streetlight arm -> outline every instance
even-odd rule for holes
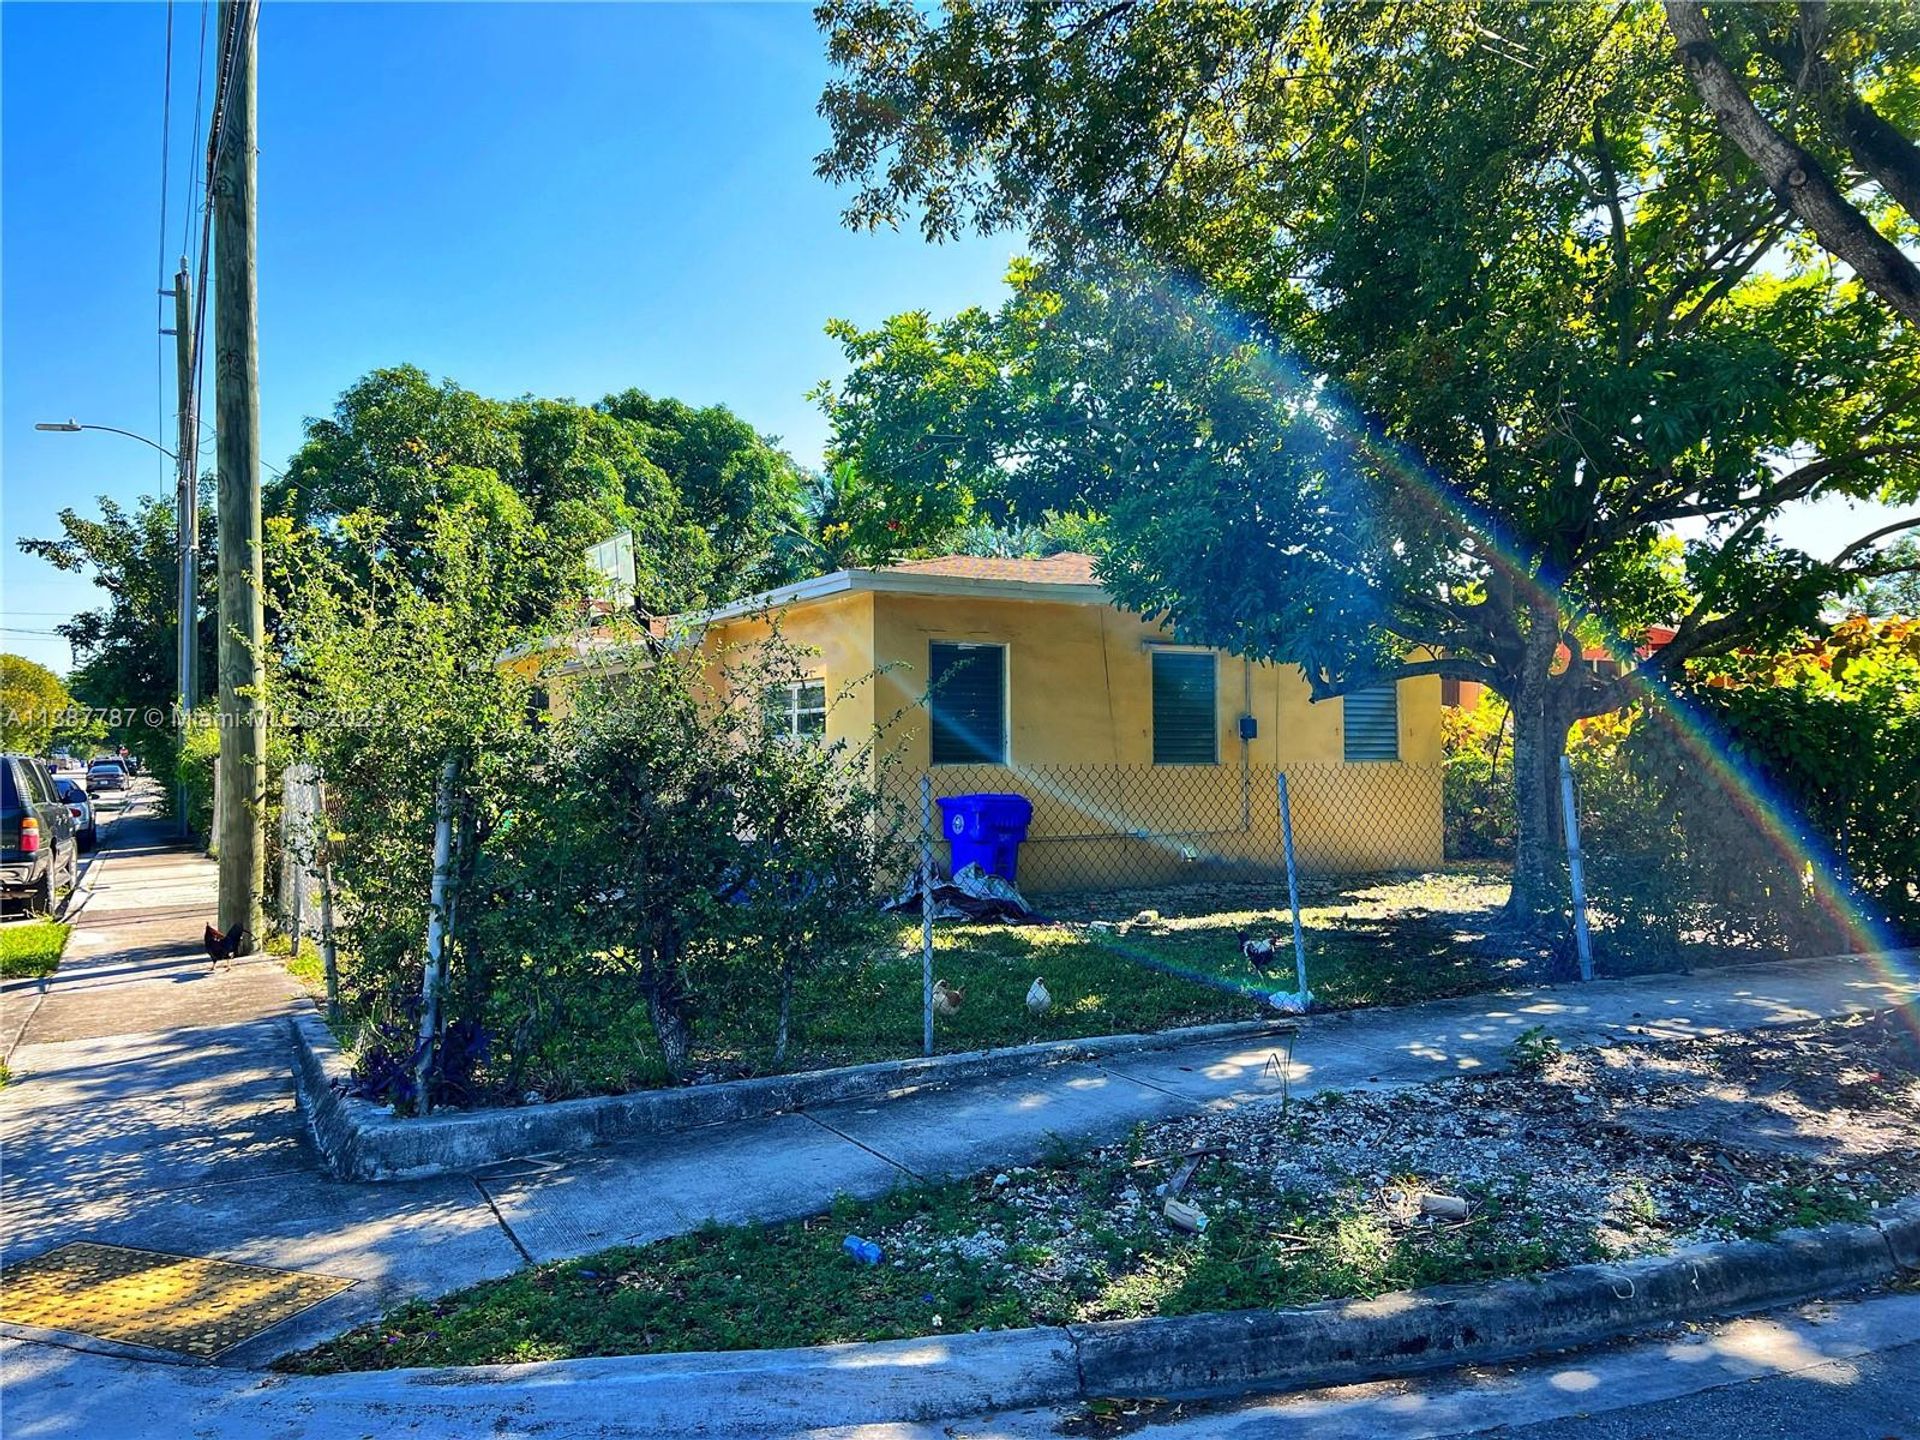
[[[55,432],[76,433],[82,431],[99,431],[116,434],[135,440],[152,448],[171,459],[177,460],[177,454],[152,439],[134,432],[111,426],[94,424],[81,424],[70,420],[66,422],[40,422],[35,424],[35,430]]]

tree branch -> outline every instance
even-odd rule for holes
[[[1404,679],[1434,676],[1472,681],[1504,693],[1505,682],[1494,668],[1480,661],[1458,656],[1406,662],[1388,669],[1353,674],[1339,680],[1331,680],[1323,674],[1308,675],[1312,700],[1316,702],[1341,696],[1356,690],[1371,688]]]
[[[1881,527],[1847,545],[1828,563],[1837,570],[1855,555],[1868,548],[1876,541],[1886,536],[1906,530],[1920,528],[1920,516],[1911,516]]]
[[[1774,192],[1811,231],[1822,246],[1853,269],[1870,289],[1907,320],[1920,325],[1920,269],[1848,202],[1812,155],[1784,136],[1761,114],[1719,52],[1700,4],[1687,0],[1665,0],[1665,13],[1690,78],[1727,137],[1749,158]]]
[[[1828,28],[1826,0],[1808,0],[1800,6],[1801,18],[1796,34],[1790,34],[1786,44],[1772,48],[1782,66],[1797,77],[1804,74],[1822,110],[1854,161],[1915,219],[1920,221],[1920,149],[1841,79],[1819,48]]]

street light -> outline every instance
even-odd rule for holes
[[[94,431],[116,434],[149,446],[176,463],[179,472],[176,522],[178,559],[176,671],[181,744],[185,746],[185,728],[195,699],[197,658],[197,604],[195,486],[197,479],[190,463],[183,463],[178,454],[146,436],[114,426],[81,423],[71,418],[63,422],[35,422],[36,431],[66,433]],[[190,836],[186,788],[182,780],[176,791],[177,821],[182,838]],[[188,448],[189,440],[183,423],[182,449]]]
[[[98,431],[116,434],[138,441],[177,461],[177,454],[147,437],[134,432],[107,425],[85,424],[70,419],[64,422],[37,422],[34,427],[37,431],[65,433],[76,433],[84,431]]]

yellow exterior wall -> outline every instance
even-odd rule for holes
[[[792,606],[777,615],[710,625],[702,641],[724,691],[727,654],[763,642],[774,628],[806,656],[802,668],[825,679],[829,698],[827,738],[862,747],[879,732],[875,755],[885,784],[910,809],[918,807],[918,777],[928,769],[929,724],[924,702],[930,641],[996,643],[1007,646],[1010,765],[938,767],[932,771],[935,796],[990,790],[1022,792],[1035,802],[1035,819],[1020,857],[1020,886],[1031,893],[1179,881],[1211,867],[1273,875],[1281,856],[1274,776],[1287,773],[1298,858],[1307,872],[1324,874],[1429,867],[1442,862],[1440,680],[1429,676],[1399,682],[1400,761],[1346,764],[1341,700],[1313,703],[1298,669],[1215,657],[1219,764],[1159,767],[1152,763],[1150,644],[1169,639],[1162,628],[1107,605],[857,591]],[[1250,743],[1239,740],[1238,717],[1252,713],[1259,731]],[[565,711],[566,681],[551,681],[555,710]]]
[[[1439,680],[1428,676],[1399,683],[1400,763],[1345,763],[1342,702],[1314,703],[1298,669],[1246,662],[1217,654],[1218,765],[1156,766],[1152,764],[1150,640],[1167,640],[1166,631],[1134,615],[1100,605],[884,594],[874,596],[873,628],[878,717],[901,716],[885,736],[896,778],[913,781],[927,768],[929,736],[924,697],[930,641],[1006,644],[1010,765],[939,767],[932,771],[936,796],[989,789],[1028,794],[1036,816],[1020,861],[1022,886],[1036,893],[1179,877],[1206,863],[1267,869],[1280,855],[1274,773],[1287,770],[1300,860],[1321,873],[1428,867],[1443,859]],[[1254,715],[1259,734],[1243,747],[1237,731],[1241,713]]]
[[[845,594],[795,606],[774,616],[742,619],[708,627],[702,645],[716,661],[716,684],[724,691],[725,658],[729,652],[745,654],[766,641],[776,628],[784,642],[800,652],[800,669],[825,681],[828,696],[827,739],[861,747],[872,739],[876,716],[875,649],[874,635],[875,595],[865,592]]]

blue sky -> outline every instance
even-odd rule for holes
[[[373,367],[407,361],[491,395],[543,394],[589,400],[630,385],[700,403],[723,401],[809,463],[818,461],[825,426],[804,392],[843,367],[821,326],[836,315],[868,324],[911,307],[942,314],[999,298],[1014,236],[929,247],[916,233],[854,235],[838,224],[841,197],[811,173],[827,132],[813,109],[828,70],[806,5],[267,4],[260,26],[260,332],[264,455],[278,465],[298,446],[303,418],[325,413],[342,388]],[[67,646],[45,632],[99,592],[16,551],[16,537],[55,535],[59,508],[171,490],[164,460],[118,436],[35,433],[33,422],[71,417],[171,439],[172,340],[156,341],[156,281],[182,251],[202,6],[175,4],[171,179],[161,241],[161,110],[168,9],[158,4],[5,4],[0,18],[0,646],[64,670]],[[1826,554],[1873,523],[1835,503],[1798,516],[1781,529],[1794,541]]]
[[[827,131],[813,110],[828,70],[807,6],[266,4],[260,26],[260,334],[264,457],[279,465],[298,446],[301,424],[370,367],[407,361],[491,395],[568,395],[586,402],[630,385],[699,403],[724,402],[810,464],[818,460],[825,426],[804,392],[842,367],[822,324],[835,315],[869,323],[910,307],[945,312],[999,298],[1014,236],[931,247],[915,233],[856,235],[839,226],[840,196],[811,172]],[[170,440],[172,350],[164,352],[165,414],[157,410],[155,322],[165,5],[14,5],[0,9],[0,232],[4,500],[0,646],[65,669],[66,645],[42,632],[99,592],[18,553],[16,536],[54,534],[58,509],[171,488],[155,453],[115,436],[35,433],[34,421],[76,417]],[[174,6],[173,146],[167,272],[180,252],[201,6]]]

